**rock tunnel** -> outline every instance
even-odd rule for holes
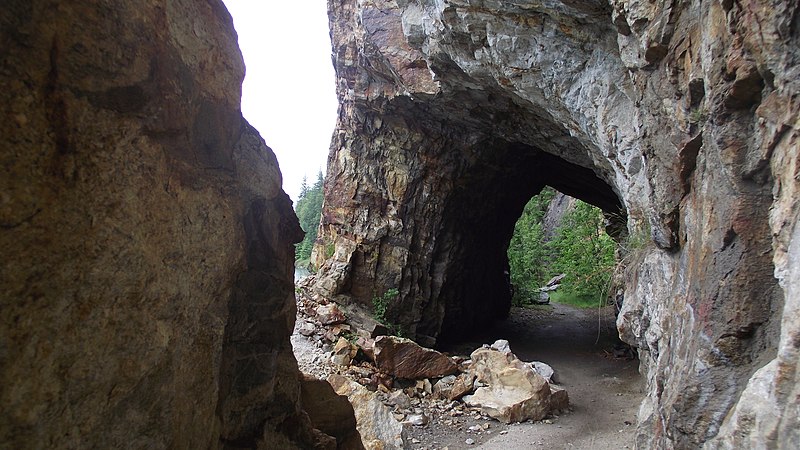
[[[328,0],[340,110],[329,159],[323,216],[315,255],[320,268],[315,289],[336,301],[369,306],[370,298],[394,287],[401,293],[387,313],[420,342],[432,344],[505,313],[504,246],[524,202],[546,184],[612,212],[623,210],[628,231],[645,231],[649,238],[626,285],[625,304],[618,323],[621,337],[637,347],[647,388],[639,414],[637,445],[642,448],[796,447],[800,289],[798,105],[798,5],[786,0],[663,2],[636,1]],[[292,244],[299,234],[274,156],[239,113],[243,67],[231,21],[221,1],[10,1],[0,14],[2,100],[0,186],[1,301],[0,354],[0,443],[14,448],[83,447],[309,448],[331,438],[313,427],[300,395],[303,383],[288,342],[295,311],[291,286]]]
[[[723,448],[742,441],[729,434],[766,407],[741,404],[760,390],[753,381],[793,359],[777,351],[786,338],[780,318],[790,299],[781,242],[788,205],[779,186],[788,173],[773,164],[772,144],[787,150],[792,146],[766,119],[784,109],[794,83],[785,66],[768,63],[772,48],[749,29],[772,7],[795,11],[784,2],[745,11],[722,1],[656,5],[639,2],[407,2],[329,1],[340,112],[329,158],[323,213],[315,255],[319,270],[315,287],[322,296],[369,310],[371,299],[394,287],[400,292],[386,315],[419,342],[432,345],[473,331],[507,314],[510,299],[504,273],[507,241],[525,202],[546,184],[624,218],[626,231],[647,237],[625,282],[625,304],[617,323],[621,338],[638,348],[648,392],[640,411],[637,444],[642,447]],[[798,38],[786,22],[771,28],[783,52]],[[753,429],[787,429],[777,422],[761,422]]]

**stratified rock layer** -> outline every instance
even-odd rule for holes
[[[625,302],[618,326],[624,339],[638,346],[648,390],[639,415],[639,447],[647,448],[735,447],[769,445],[792,447],[800,438],[796,412],[800,355],[798,205],[800,44],[797,3],[789,0],[676,2],[602,1],[386,0],[329,0],[341,109],[331,149],[317,256],[321,269],[315,289],[326,296],[370,307],[371,300],[396,287],[400,293],[386,311],[387,319],[410,335],[425,342],[455,338],[507,313],[510,300],[505,249],[524,202],[546,185],[601,207],[613,218],[627,220],[629,234]]]
[[[302,236],[289,199],[282,191],[278,163],[257,132],[242,119],[239,106],[244,68],[230,17],[220,1],[80,1],[13,0],[4,2],[0,16],[0,202],[0,411],[0,448],[128,448],[309,447],[316,442],[306,415],[301,411],[299,373],[289,342],[295,311],[292,277],[293,245]]]

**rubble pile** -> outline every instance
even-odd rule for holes
[[[553,382],[554,370],[543,362],[523,362],[513,354],[507,341],[501,340],[474,350],[469,357],[445,354],[400,337],[381,334],[387,327],[369,325],[370,331],[352,323],[337,304],[310,295],[300,286],[297,297],[298,315],[293,342],[301,371],[328,380],[338,394],[347,396],[354,406],[358,429],[366,448],[403,448],[404,442],[414,443],[413,431],[435,422],[469,434],[491,434],[490,420],[494,419],[505,424],[528,421],[547,421],[569,409],[568,393]]]

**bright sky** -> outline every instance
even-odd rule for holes
[[[273,0],[223,0],[233,18],[246,66],[246,75],[243,86],[242,110],[244,116],[259,132],[276,154],[283,177],[283,188],[296,203],[303,177],[307,176],[310,185],[314,183],[319,170],[325,171],[329,145],[336,119],[337,103],[325,0],[309,0],[301,2]]]

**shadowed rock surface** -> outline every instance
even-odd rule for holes
[[[321,269],[314,289],[330,298],[369,309],[372,299],[395,287],[400,293],[385,312],[388,320],[425,345],[459,338],[508,313],[510,301],[506,276],[506,246],[525,202],[546,184],[626,219],[631,242],[623,308],[618,324],[622,338],[638,347],[648,391],[639,415],[637,444],[643,448],[733,448],[762,445],[793,446],[800,442],[797,420],[799,318],[798,135],[800,39],[796,1],[766,0],[745,5],[727,1],[677,3],[616,0],[610,2],[453,0],[449,1],[329,0],[341,110],[331,149],[316,259]]]
[[[2,315],[0,335],[0,448],[272,448],[311,447],[322,439],[300,407],[300,376],[289,342],[295,314],[292,272],[295,243],[303,236],[283,189],[275,155],[242,117],[239,108],[244,67],[230,17],[220,1],[11,1],[0,10],[0,115],[0,308]]]

